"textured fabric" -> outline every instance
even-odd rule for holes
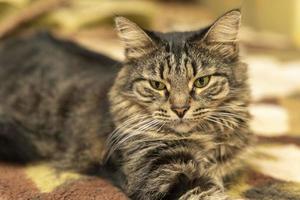
[[[67,200],[127,200],[126,196],[118,189],[106,180],[95,177],[87,177],[68,172],[59,173],[45,164],[39,164],[28,166],[20,166],[4,163],[0,163],[0,200],[27,200],[31,199],[48,200],[58,200],[62,199]]]

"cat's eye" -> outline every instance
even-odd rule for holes
[[[149,81],[151,86],[151,87],[157,90],[164,90],[166,88],[165,84],[162,84],[164,83],[157,81],[151,80]]]
[[[194,85],[194,86],[198,88],[202,88],[208,85],[208,84],[210,80],[211,76],[203,76],[205,77],[201,77],[195,80]]]

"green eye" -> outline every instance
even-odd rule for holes
[[[166,88],[165,84],[161,83],[163,82],[156,81],[150,80],[152,81],[149,81],[151,86],[155,89],[158,90],[164,90]]]
[[[202,88],[208,85],[208,84],[210,80],[211,76],[203,76],[205,77],[201,77],[195,80],[197,81],[194,82],[194,86],[198,88]]]

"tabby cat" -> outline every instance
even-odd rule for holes
[[[163,33],[145,30],[124,17],[117,17],[115,21],[118,34],[124,44],[126,59],[121,63],[84,49],[72,43],[56,39],[46,34],[41,34],[31,37],[26,36],[3,41],[0,46],[0,158],[4,160],[28,162],[43,159],[53,160],[57,166],[66,167],[83,172],[89,172],[100,166],[121,172],[123,179],[120,186],[131,199],[144,200],[168,199],[193,200],[224,200],[230,198],[225,194],[222,181],[223,177],[232,173],[239,164],[240,159],[251,142],[252,136],[248,127],[249,116],[247,108],[250,100],[247,78],[246,65],[240,61],[237,38],[241,17],[240,10],[233,10],[226,13],[209,26],[198,31]]]

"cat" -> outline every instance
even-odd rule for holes
[[[53,160],[59,167],[73,169],[83,173],[89,173],[98,167],[102,167],[119,171],[123,176],[120,186],[130,199],[145,200],[167,199],[194,200],[223,200],[231,199],[226,195],[222,180],[238,168],[242,157],[252,142],[252,135],[248,125],[249,118],[248,107],[250,100],[250,93],[247,81],[247,65],[240,60],[237,37],[241,19],[241,12],[235,9],[224,14],[208,27],[195,31],[162,33],[143,29],[128,19],[120,16],[115,19],[117,32],[125,48],[125,60],[120,62],[84,49],[73,43],[60,40],[46,34],[39,34],[32,37],[22,37],[9,39],[0,43],[0,160],[25,162],[41,160]]]

